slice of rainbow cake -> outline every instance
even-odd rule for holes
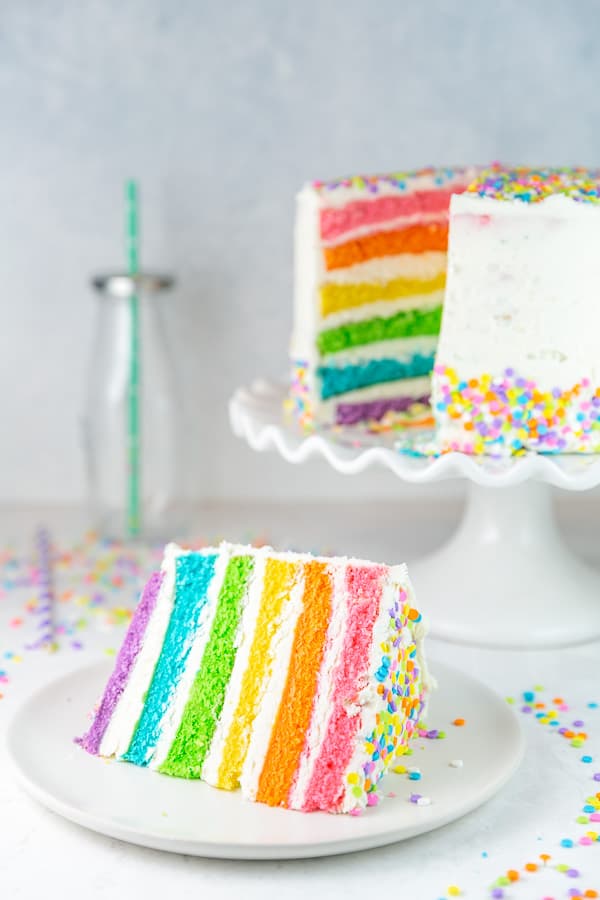
[[[292,809],[350,812],[378,803],[378,784],[396,756],[404,752],[417,726],[430,685],[422,651],[423,627],[405,565],[391,567],[353,559],[320,557],[226,544],[200,551],[184,551],[172,543],[166,548],[161,570],[153,575],[146,586],[89,730],[78,742],[91,754],[123,760],[173,776],[202,779],[221,789],[241,788],[245,798]]]
[[[294,325],[291,345],[292,369],[291,404],[301,425],[323,424],[344,426],[385,421],[389,424],[431,425],[430,380],[440,325],[446,275],[449,206],[451,194],[463,192],[478,171],[474,168],[429,168],[413,172],[310,183],[298,194],[295,239]]]

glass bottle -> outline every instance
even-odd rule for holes
[[[91,282],[100,296],[88,373],[84,422],[84,441],[86,454],[89,496],[95,528],[101,536],[121,540],[138,537],[147,540],[171,540],[185,528],[185,513],[180,488],[183,460],[182,455],[183,423],[174,365],[169,349],[164,326],[165,293],[173,287],[173,280],[170,276],[143,274],[133,276],[119,274],[94,277]],[[132,438],[132,358],[137,384],[135,391],[136,427]],[[135,489],[135,524],[132,518],[132,485]],[[132,296],[135,304],[135,319],[132,314]]]

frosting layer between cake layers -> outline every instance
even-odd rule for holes
[[[447,289],[433,381],[433,400],[441,449],[472,453],[559,452],[600,452],[600,357],[597,338],[600,322],[600,171],[580,169],[504,169],[495,166],[476,179],[466,192],[451,199]]]
[[[403,752],[416,728],[429,685],[422,649],[423,629],[406,569],[341,558],[330,559],[230,545],[190,553],[170,544],[160,573],[151,576],[89,730],[79,741],[89,753],[115,757],[174,776],[203,779],[220,788],[233,789],[239,786],[249,799],[306,811],[320,809],[348,812],[378,802],[377,785],[396,755]]]
[[[452,193],[463,191],[477,170],[465,169],[432,169],[308,185],[298,196],[295,244],[295,309],[291,353],[293,364],[291,396],[296,415],[304,426],[316,422],[343,425],[382,419],[423,425],[430,420],[429,382],[440,325],[445,286],[449,204]],[[349,362],[348,350],[354,351]]]

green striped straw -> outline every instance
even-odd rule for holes
[[[139,300],[137,289],[133,289],[129,299],[130,319],[130,354],[127,411],[128,445],[127,519],[127,530],[130,537],[136,537],[140,532],[141,525],[140,504],[140,405],[139,401],[140,375],[140,362],[139,358],[140,346]],[[129,277],[135,278],[139,272],[139,245],[138,190],[137,183],[131,179],[126,182],[125,190],[126,198],[126,256]]]

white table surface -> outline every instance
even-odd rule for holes
[[[515,696],[520,711],[523,692],[541,684],[545,690],[537,699],[565,698],[570,710],[560,713],[561,725],[584,719],[589,738],[584,748],[576,749],[549,727],[518,711],[529,746],[521,769],[499,795],[478,810],[452,825],[404,843],[352,855],[314,860],[279,862],[232,862],[176,856],[136,847],[83,830],[40,808],[16,786],[2,746],[0,762],[0,887],[3,898],[57,897],[94,899],[127,897],[230,898],[375,897],[384,891],[394,898],[434,900],[451,896],[447,889],[455,884],[467,898],[489,898],[491,884],[508,869],[520,869],[520,881],[504,889],[506,898],[567,898],[572,888],[600,890],[600,843],[580,847],[576,841],[589,829],[600,831],[600,824],[576,824],[586,798],[600,789],[591,774],[600,771],[600,710],[586,707],[591,700],[600,703],[600,644],[554,652],[505,652],[471,649],[429,641],[430,658],[443,660],[478,676],[503,696]],[[439,544],[460,513],[453,501],[434,501],[432,491],[417,505],[418,494],[399,505],[335,506],[219,505],[198,512],[194,533],[209,538],[245,539],[263,534],[274,544],[368,555],[389,561],[410,560]],[[23,649],[33,632],[35,617],[22,611],[32,589],[0,590],[0,669],[6,672],[7,683],[0,683],[0,737],[18,704],[40,684],[105,655],[107,648],[119,645],[124,627],[99,628],[94,625],[81,631],[82,650],[72,649],[67,638],[55,655]],[[0,549],[10,541],[21,552],[31,545],[31,536],[36,522],[48,524],[57,543],[64,548],[81,535],[86,519],[78,510],[0,508]],[[574,503],[562,496],[561,517],[569,542],[593,564],[600,566],[597,542],[599,510],[596,497]],[[556,870],[555,865],[564,863],[582,874],[575,879]],[[538,862],[543,868],[530,875],[522,870],[526,862]],[[559,845],[563,838],[572,838],[576,845],[569,850]],[[591,765],[580,762],[584,753],[594,757]],[[549,854],[552,858],[544,867],[539,854]]]

